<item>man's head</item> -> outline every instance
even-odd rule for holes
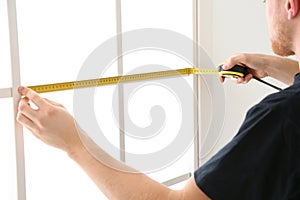
[[[300,21],[299,12],[300,0],[266,0],[266,12],[269,29],[271,42],[272,42],[272,48],[275,53],[279,55],[284,56],[294,55],[297,50],[297,40],[299,43],[300,37]]]

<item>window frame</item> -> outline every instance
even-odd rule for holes
[[[19,58],[19,52],[17,19],[16,0],[7,0],[10,44],[11,66],[11,77],[12,83],[11,88],[0,88],[0,98],[11,98],[13,102],[14,119],[16,159],[16,169],[18,200],[26,200],[25,164],[24,151],[23,127],[16,121],[16,117],[18,108],[18,103],[21,97],[17,90],[18,86],[21,85],[20,63]],[[194,104],[194,128],[195,132],[194,147],[194,168],[196,169],[200,167],[200,157],[201,131],[202,123],[200,109],[206,103],[202,100],[206,98],[200,95],[201,81],[199,76],[193,76]],[[200,55],[201,53],[197,47],[204,39],[202,36],[204,32],[205,28],[200,27],[200,19],[207,19],[207,13],[201,12],[201,8],[205,8],[210,2],[198,0],[193,0],[193,39],[195,44],[194,49],[194,67],[198,67],[201,66]],[[123,74],[122,42],[122,7],[121,0],[116,0],[116,33],[118,36],[117,42],[118,56],[118,70],[119,76]],[[119,143],[120,147],[120,161],[126,161],[125,154],[125,143],[124,124],[123,86],[119,85],[119,106],[120,110],[119,115],[119,119],[121,119],[120,134],[120,139]],[[176,184],[186,180],[191,177],[191,173],[187,173],[174,178],[163,183],[168,186]],[[205,37],[205,40],[211,41],[213,37]]]

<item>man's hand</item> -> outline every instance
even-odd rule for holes
[[[265,68],[266,68],[264,57],[262,55],[254,54],[239,54],[233,56],[228,59],[227,60],[223,66],[224,71],[225,70],[229,70],[230,69],[235,65],[240,63],[246,65],[248,68],[249,74],[246,76],[242,78],[237,78],[236,81],[238,83],[245,83],[249,82],[252,78],[254,76],[258,77],[259,78],[263,78],[267,76],[269,76],[268,75]],[[221,82],[224,82],[224,78],[222,76],[221,78]]]
[[[71,153],[73,149],[77,147],[82,145],[78,133],[75,120],[73,118],[61,104],[45,99],[41,98],[37,93],[30,89],[25,87],[20,86],[19,89],[19,93],[24,97],[20,100],[19,104],[17,117],[17,121],[28,129],[38,138],[47,144],[65,151]],[[38,108],[33,108],[30,104],[31,102],[35,104]]]
[[[299,71],[299,67],[298,62],[293,60],[281,57],[268,55],[258,54],[237,54],[227,59],[227,60],[223,67],[224,70],[227,70],[231,68],[235,65],[240,63],[246,65],[248,68],[249,74],[243,78],[239,78],[235,81],[238,83],[248,83],[252,78],[254,76],[258,78],[263,78],[269,76],[274,78],[286,84],[290,85],[293,83],[294,75]],[[221,82],[224,82],[224,78],[220,77]]]

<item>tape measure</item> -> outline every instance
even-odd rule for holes
[[[65,82],[49,84],[40,85],[32,86],[27,86],[38,93],[42,93],[60,91],[76,89],[81,88],[95,87],[100,86],[111,85],[121,83],[126,83],[130,82],[150,80],[154,79],[172,77],[181,75],[185,75],[212,74],[218,74],[224,77],[235,77],[233,78],[243,77],[249,73],[246,68],[238,65],[234,66],[231,70],[223,70],[222,65],[217,68],[187,68],[172,70],[154,72],[137,74],[118,76],[110,77],[95,79],[84,80],[69,82]]]

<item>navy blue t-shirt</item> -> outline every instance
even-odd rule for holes
[[[290,87],[277,93],[269,95],[258,104],[253,107],[248,111],[245,119],[240,129],[235,137],[230,142],[205,164],[194,173],[195,180],[199,188],[213,200],[300,200],[300,74],[296,74],[294,84]]]

